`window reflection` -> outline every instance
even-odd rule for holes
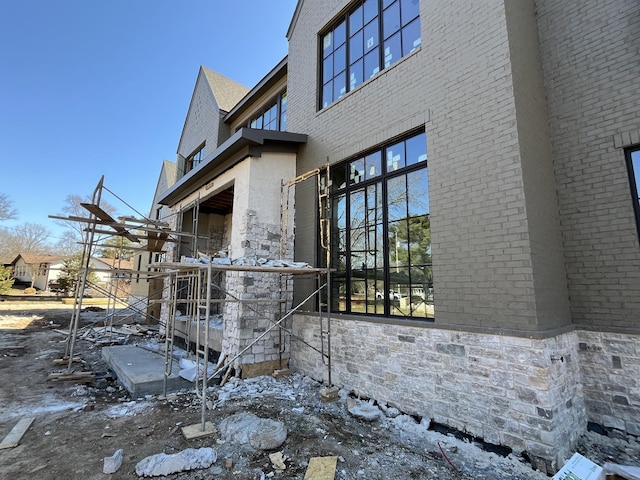
[[[286,131],[287,92],[286,91],[282,93],[258,115],[251,119],[248,124],[250,128],[269,130],[275,130]]]
[[[321,36],[320,41],[322,45],[321,73],[322,87],[320,105],[324,108],[375,75],[383,68],[387,68],[405,55],[410,53],[421,45],[419,7],[419,0],[385,0],[380,4],[378,0],[360,1],[335,24],[330,31]],[[348,67],[348,76],[346,80],[342,78]]]
[[[434,319],[430,223],[428,189],[428,176],[426,164],[426,135],[421,133],[333,168],[331,173],[333,208],[332,230],[333,234],[332,265],[336,270],[332,283],[334,309],[343,312],[406,317],[418,319]],[[395,161],[382,163],[382,152]],[[405,153],[409,160],[404,163]],[[350,181],[345,181],[346,172]]]

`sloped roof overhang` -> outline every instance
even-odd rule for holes
[[[248,92],[246,96],[239,101],[225,116],[224,120],[228,123],[232,121],[256,98],[270,89],[285,77],[286,77],[288,68],[288,56],[285,56],[279,63]]]
[[[203,162],[179,180],[159,198],[159,204],[171,206],[177,203],[247,157],[260,157],[263,151],[297,152],[299,145],[307,142],[307,135],[280,131],[241,128],[207,157]]]

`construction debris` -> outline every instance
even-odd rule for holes
[[[87,383],[93,383],[95,379],[95,374],[92,372],[86,371],[88,372],[80,371],[78,372],[74,371],[68,372],[64,372],[54,373],[49,374],[47,378],[49,381],[56,382],[64,382]]]
[[[214,449],[207,447],[196,449],[187,449],[175,454],[168,455],[163,453],[158,454],[147,457],[140,461],[136,466],[136,474],[141,477],[149,477],[167,475],[180,472],[209,467],[217,461],[217,454]]]
[[[333,386],[334,387],[329,387],[321,389],[320,391],[320,395],[321,401],[326,402],[331,402],[335,401],[339,399],[339,390],[337,387]]]
[[[636,466],[632,466],[620,465],[606,462],[603,466],[603,470],[601,476],[601,480],[603,475],[608,480],[640,480],[640,467]]]
[[[53,362],[54,365],[65,365],[69,363],[69,358],[61,358],[59,359],[54,359]],[[71,361],[74,363],[78,363],[81,362],[81,357],[77,356],[74,356]]]
[[[180,263],[191,264],[206,264],[211,263],[217,265],[262,267],[269,268],[281,268],[285,267],[294,268],[312,268],[311,265],[306,262],[299,262],[281,259],[268,259],[260,257],[239,257],[233,260],[226,257],[213,257],[200,253],[198,258],[183,256],[180,259]]]
[[[303,480],[334,480],[335,474],[338,456],[328,456],[326,457],[313,457],[309,460],[309,464]]]
[[[247,444],[258,450],[273,450],[281,446],[287,438],[287,428],[282,422],[258,417],[250,413],[238,413],[224,419],[219,425],[221,436],[225,441],[230,441],[237,444],[243,445]]]
[[[201,359],[197,365],[195,361],[184,358],[180,358],[179,361],[180,370],[179,375],[182,378],[191,382],[195,382],[196,378],[202,379],[204,374],[204,364]],[[207,372],[212,373],[215,369],[215,365],[209,362],[207,366]]]
[[[271,462],[274,469],[276,470],[280,470],[281,471],[286,470],[285,458],[283,455],[282,451],[280,451],[273,453],[269,454],[269,458]]]
[[[123,460],[123,449],[118,449],[112,456],[103,458],[103,473],[108,474],[116,473],[122,464]]]
[[[347,400],[347,408],[350,414],[365,421],[372,422],[379,419],[382,415],[381,410],[377,407],[373,401],[363,401],[359,399],[349,398]]]
[[[587,458],[575,452],[574,454],[565,464],[560,471],[553,476],[552,480],[598,480],[602,471],[601,467]]]
[[[35,419],[35,417],[28,417],[20,420],[12,429],[3,440],[0,444],[0,450],[5,449],[12,448],[18,445],[23,436],[31,425]]]
[[[218,432],[214,425],[210,422],[205,422],[204,429],[201,423],[186,426],[181,428],[182,433],[185,439],[188,440],[200,438],[212,435]]]
[[[552,480],[640,480],[640,467],[620,465],[608,462],[602,467],[589,459],[576,452],[552,478]]]

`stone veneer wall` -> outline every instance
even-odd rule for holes
[[[483,439],[487,442],[510,447],[516,452],[526,451],[530,456],[546,459],[556,469],[570,457],[577,439],[586,429],[587,417],[583,398],[577,332],[570,332],[544,340],[367,322],[350,319],[332,318],[332,380],[335,385],[351,390],[358,394],[393,406],[407,413],[422,416]],[[292,342],[291,367],[315,378],[326,380],[327,372],[319,354],[294,338]],[[319,349],[318,318],[314,316],[296,315],[292,332]]]
[[[160,332],[164,332],[169,320],[169,310],[167,306],[172,294],[168,280],[165,276],[165,278],[161,295],[162,305],[159,316]],[[178,244],[173,242],[168,242],[166,245],[167,252],[166,253],[166,261],[170,262],[179,261],[178,254]],[[173,231],[177,231],[178,215],[169,215],[166,220],[169,225],[169,230]]]
[[[583,387],[589,420],[603,426],[628,432],[633,435],[640,436],[640,335],[630,335],[614,333],[587,331],[578,331],[578,348]]]
[[[226,273],[226,290],[239,298],[248,300],[259,299],[271,300],[269,302],[257,303],[226,302],[224,308],[224,327],[223,350],[230,357],[234,356],[261,335],[285,314],[292,298],[291,283],[281,285],[281,277],[278,273],[231,271]],[[233,257],[276,259],[279,255],[280,245],[280,226],[260,222],[255,211],[247,210],[242,220],[244,227],[241,232],[242,237],[241,248],[233,252]],[[257,342],[235,362],[235,366],[279,360],[281,344],[285,347],[289,345],[288,335],[276,327]],[[285,348],[281,358],[288,359],[289,349]],[[287,304],[282,304],[279,300],[285,300]]]

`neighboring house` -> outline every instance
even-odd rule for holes
[[[61,274],[64,267],[64,262],[68,257],[27,253],[21,253],[16,256],[10,264],[12,268],[12,275],[16,282],[22,284],[34,287],[39,290],[47,290],[50,283],[55,283],[58,278]]]
[[[178,149],[178,180],[156,200],[172,209],[172,228],[192,234],[194,240],[171,252],[172,259],[226,249],[232,257],[257,255],[274,258],[279,241],[280,183],[330,164],[328,185],[301,184],[295,190],[295,259],[322,267],[324,256],[319,240],[318,193],[331,198],[332,336],[333,384],[527,455],[540,467],[554,472],[569,457],[588,422],[640,436],[640,396],[637,367],[640,362],[640,207],[637,193],[640,170],[640,98],[636,32],[640,26],[636,2],[559,2],[554,0],[486,1],[481,3],[407,0],[327,1],[299,1],[287,34],[290,54],[244,97],[230,80],[201,67]],[[326,368],[319,354],[298,340],[284,346],[270,336],[242,357],[241,365],[268,361],[283,349],[295,370],[325,381]],[[225,310],[224,354],[233,355],[265,328],[251,313],[238,306]],[[318,306],[293,316],[293,333],[320,349]],[[268,296],[273,284],[236,271],[226,275],[226,290]],[[295,281],[297,298],[309,292],[309,281]]]
[[[51,284],[56,284],[64,269],[64,263],[69,257],[61,256],[20,253],[11,263],[13,277],[19,283],[31,286],[33,280],[33,287],[39,290],[48,290]],[[99,286],[104,287],[114,280],[120,277],[128,282],[131,274],[119,273],[116,270],[124,270],[131,271],[132,265],[131,261],[94,257],[90,261],[90,268],[95,275]]]
[[[124,280],[128,282],[130,280],[132,267],[132,261],[127,260],[97,257],[92,257],[90,263],[90,267],[96,276],[99,283],[108,283],[115,280],[120,279]]]
[[[163,278],[151,278],[146,273],[149,269],[149,264],[165,259],[164,249],[167,244],[163,244],[162,251],[148,251],[136,253],[132,258],[132,265],[135,273],[131,279],[130,298],[130,304],[134,305],[138,311],[146,311],[148,322],[157,323],[160,316],[160,303],[155,301],[162,298]],[[165,218],[171,218],[171,209],[159,203],[160,196],[177,181],[177,163],[165,160],[162,165],[154,196],[153,202],[149,216],[150,221],[163,222]]]

